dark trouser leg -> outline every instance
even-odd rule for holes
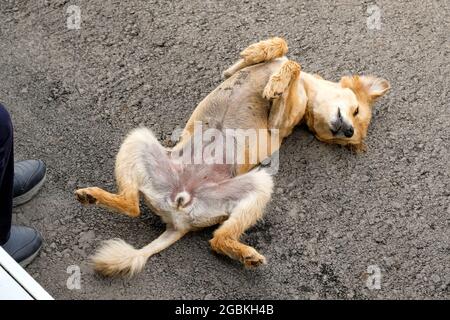
[[[13,129],[10,117],[5,108],[0,103],[0,246],[8,240],[11,226],[13,190],[14,172],[13,145]]]

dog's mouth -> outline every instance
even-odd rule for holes
[[[329,125],[331,133],[332,133],[333,137],[346,138],[351,138],[354,134],[354,128],[352,124],[348,123],[342,115],[341,112],[340,108],[338,108],[336,119],[332,122]]]
[[[337,122],[339,121],[332,123],[329,127],[329,129],[333,137],[338,138],[344,137],[343,130],[342,122]]]
[[[333,136],[337,136],[339,134],[340,128],[330,127],[330,130]]]
[[[336,138],[341,138],[348,139],[352,138],[354,134],[354,130],[353,126],[341,122],[339,123],[335,123],[330,126],[330,131],[333,137]]]

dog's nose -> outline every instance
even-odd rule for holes
[[[349,138],[353,136],[354,132],[354,128],[352,126],[348,126],[350,127],[344,128],[343,132],[346,137]]]

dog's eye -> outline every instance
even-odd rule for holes
[[[353,115],[355,116],[358,115],[359,111],[359,107],[357,107],[356,110],[355,110]]]

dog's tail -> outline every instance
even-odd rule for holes
[[[103,243],[103,245],[91,258],[94,265],[94,269],[101,274],[107,276],[127,276],[131,277],[140,272],[144,267],[150,255],[146,252],[145,248],[137,249],[120,239],[111,239]]]

